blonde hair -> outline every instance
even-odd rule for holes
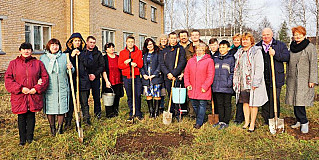
[[[255,46],[255,40],[253,36],[250,32],[244,32],[242,35],[242,39],[248,39],[249,38],[251,42],[252,47],[254,44]]]
[[[241,40],[242,39],[242,35],[238,33],[236,34],[231,38],[234,40],[237,38],[239,38]]]
[[[157,40],[156,44],[157,46],[161,46],[161,40],[162,38],[166,38],[167,42],[167,44],[164,45],[167,45],[168,44],[168,36],[165,34],[161,34]]]

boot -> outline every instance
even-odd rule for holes
[[[301,125],[301,123],[299,122],[295,123],[297,124],[291,125],[291,128],[295,129],[296,128],[300,127]]]
[[[51,133],[52,136],[54,137],[56,134],[56,129],[55,125],[50,125]]]
[[[64,131],[65,130],[67,130],[71,128],[71,120],[67,119],[65,119]]]
[[[105,106],[106,116],[108,118],[112,118],[112,114],[113,114],[112,110],[112,106]]]
[[[305,134],[309,132],[309,122],[308,122],[304,124],[301,124],[301,132]]]
[[[155,109],[154,113],[155,119],[158,115],[159,117],[159,109],[161,104],[161,100],[155,100],[154,103]]]
[[[62,124],[58,124],[58,128],[56,132],[56,133],[61,134],[63,134],[63,122]]]
[[[86,118],[88,119],[84,122],[89,126],[93,125],[92,124],[90,120],[90,118]]]
[[[147,100],[148,108],[149,108],[149,112],[150,116],[148,117],[154,117],[153,111],[154,113],[153,109],[154,111],[153,106],[153,100]]]

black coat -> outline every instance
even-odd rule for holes
[[[148,75],[149,77],[148,69],[150,66],[150,75],[155,75],[155,76],[152,80],[152,84],[162,84],[164,82],[163,79],[163,75],[161,74],[160,65],[160,54],[158,51],[157,53],[153,52],[151,57],[150,64],[149,66],[147,62],[147,57],[148,53],[144,53],[143,56],[143,66],[140,70],[140,72],[142,76],[142,85],[145,86],[149,86],[150,84],[150,80],[145,80],[143,76],[144,75]]]
[[[168,80],[167,75],[168,73],[172,73],[175,78],[181,74],[184,69],[186,65],[186,57],[184,48],[180,45],[177,45],[173,46],[168,46],[163,50],[162,50],[160,55],[161,69],[162,73],[163,71],[164,80]],[[177,66],[178,67],[174,68],[177,51],[178,47],[180,49],[179,54],[179,56]]]
[[[285,43],[275,39],[273,39],[271,45],[274,50],[275,50],[274,61],[275,74],[276,80],[275,78],[276,83],[276,87],[279,88],[283,86],[285,81],[284,66],[283,62],[288,62],[290,58],[290,52],[289,52]],[[262,46],[262,41],[260,41],[260,42],[255,45],[257,46],[261,46],[262,48],[263,55],[264,59],[264,74],[266,86],[268,86],[272,87],[271,68],[270,62],[270,58],[269,53],[265,53],[265,52]]]
[[[88,73],[90,74],[94,74],[96,78],[97,80],[98,78],[99,80],[100,76],[104,70],[105,63],[104,60],[102,53],[98,50],[97,46],[95,46],[92,52],[93,60],[92,59],[92,64],[90,68],[88,68]],[[90,52],[86,49],[84,49],[83,54],[87,54]]]

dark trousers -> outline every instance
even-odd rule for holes
[[[297,120],[299,122],[302,124],[304,124],[308,122],[308,119],[307,119],[305,106],[294,106],[294,113]]]
[[[80,91],[80,93],[79,94],[81,107],[84,120],[88,120],[90,119],[89,108],[88,101],[89,95],[89,91]]]
[[[244,121],[244,116],[243,107],[243,103],[237,103],[236,106],[236,111],[235,122],[236,122],[240,123]]]
[[[33,140],[34,133],[35,121],[35,113],[30,111],[26,112],[28,113],[20,114],[18,114],[18,125],[20,140],[20,142],[26,142],[26,140]]]
[[[173,116],[177,116],[179,115],[178,106],[174,104],[172,100],[171,99],[171,104],[170,113],[174,114],[173,115]],[[168,94],[168,98],[170,97],[172,86],[172,81],[168,80],[165,80],[165,86]],[[168,100],[169,102],[169,99]]]
[[[101,114],[101,110],[100,89],[101,85],[100,82],[100,78],[97,78],[92,81],[90,81],[92,92],[92,94],[94,102],[94,112],[96,116],[99,116]]]
[[[110,118],[113,117],[118,116],[118,111],[120,99],[122,97],[115,95],[114,101],[112,106],[105,106],[106,116],[106,117]]]
[[[212,97],[214,105],[214,112],[215,114],[219,114],[218,109],[216,102],[217,100],[215,95],[214,97],[214,93],[212,93]]]
[[[134,80],[135,90],[135,116],[142,117],[141,106],[141,102],[142,86],[141,79],[138,75]],[[130,109],[130,111],[129,115],[132,116],[133,112],[133,99],[132,84],[132,80],[130,77],[129,79],[125,77],[123,79],[124,85],[125,91],[126,89],[127,98],[127,102]]]
[[[214,96],[216,100],[215,104],[217,105],[216,107],[218,108],[219,116],[219,122],[224,122],[228,125],[231,117],[231,100],[232,94],[222,93],[213,93]]]
[[[268,124],[269,119],[273,118],[275,117],[274,112],[274,105],[273,88],[268,85],[266,85],[267,94],[268,96],[268,100],[262,107],[262,117],[263,117],[266,124]],[[278,118],[280,115],[280,96],[281,88],[276,88],[277,104]]]

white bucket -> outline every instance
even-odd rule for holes
[[[104,93],[102,94],[102,98],[104,106],[112,106],[114,102],[115,96],[117,94],[115,94],[113,89],[111,88],[113,92],[114,93]]]

